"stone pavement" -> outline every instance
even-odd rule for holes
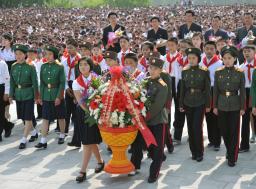
[[[47,150],[37,150],[33,147],[36,143],[29,143],[26,150],[18,150],[19,141],[22,135],[23,126],[20,120],[16,120],[15,106],[12,104],[11,109],[12,120],[16,125],[11,137],[3,140],[0,144],[0,189],[80,189],[106,188],[113,189],[141,189],[168,188],[172,189],[181,188],[221,189],[242,188],[256,189],[256,145],[251,145],[251,152],[240,154],[237,166],[233,168],[228,167],[225,160],[225,149],[222,144],[220,152],[215,152],[211,149],[205,148],[204,162],[198,163],[191,160],[190,153],[187,141],[187,132],[185,128],[184,133],[184,137],[181,145],[177,146],[173,154],[167,154],[167,160],[163,164],[158,183],[150,184],[146,182],[150,160],[146,158],[145,154],[140,174],[133,177],[127,177],[127,175],[110,175],[104,172],[94,175],[93,170],[96,163],[94,157],[89,165],[88,180],[81,184],[75,183],[75,178],[78,174],[81,163],[81,150],[74,149],[66,145],[57,145],[57,136],[54,132],[55,124],[51,125]],[[105,145],[101,144],[101,152],[105,161],[109,160],[110,156],[106,150]],[[207,135],[206,128],[204,125],[204,144],[207,145]],[[70,141],[72,137],[68,136],[66,141]]]

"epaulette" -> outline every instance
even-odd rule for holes
[[[63,64],[61,64],[59,60],[55,60],[55,63],[61,66],[63,66]]]
[[[199,70],[200,69],[204,71],[208,71],[208,68],[204,66],[199,66]]]
[[[158,81],[162,86],[167,86],[167,84],[163,81],[164,80],[160,78]]]
[[[13,66],[17,64],[18,63],[16,62],[11,65]]]
[[[183,71],[190,69],[190,65],[189,65],[185,67],[184,66]]]
[[[226,67],[224,66],[223,66],[219,68],[215,71],[220,71],[224,69]]]
[[[236,68],[236,71],[240,72],[244,72],[241,68],[237,68],[236,66],[235,70]]]

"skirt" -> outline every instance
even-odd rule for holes
[[[42,119],[44,119],[50,121],[57,119],[65,119],[66,113],[66,109],[64,100],[61,100],[61,101],[60,105],[56,106],[54,101],[43,101],[42,110]]]
[[[80,106],[77,106],[76,111],[76,122],[77,126],[79,129],[79,133],[81,141],[83,145],[98,144],[99,144],[103,141],[102,140],[98,126],[96,124],[92,126],[90,126],[87,124],[85,124],[85,114],[84,110],[81,109]]]
[[[31,121],[33,119],[34,115],[34,100],[32,99],[28,100],[22,101],[17,101],[16,99],[16,103],[17,117],[18,119],[22,119],[24,121]]]

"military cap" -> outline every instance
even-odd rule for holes
[[[235,58],[237,58],[238,54],[238,51],[236,47],[232,46],[224,46],[221,50],[221,55],[222,57],[226,54],[228,53]]]
[[[113,60],[117,60],[117,53],[112,51],[106,51],[104,55],[105,60],[107,58],[109,58]]]
[[[13,46],[13,50],[16,51],[18,50],[23,52],[25,55],[27,53],[29,48],[25,45],[20,44],[16,44]]]
[[[152,57],[160,58],[161,54],[157,51],[153,51],[155,52],[150,52],[149,56]]]
[[[193,54],[197,56],[198,58],[198,64],[201,60],[201,50],[197,48],[187,48],[185,51],[185,52],[187,55],[188,57],[189,54]]]
[[[30,48],[29,47],[28,52],[37,53],[38,53],[38,49],[36,48]]]
[[[162,69],[163,67],[164,61],[162,59],[155,57],[151,57],[149,60],[149,64],[159,68]]]
[[[124,58],[125,59],[133,59],[136,63],[138,60],[137,55],[135,53],[131,52],[129,53],[127,53]]]
[[[11,41],[12,41],[13,38],[11,34],[10,33],[6,33],[2,35],[3,38],[8,40]]]
[[[54,54],[54,58],[56,59],[59,58],[59,50],[55,47],[51,45],[47,45],[45,49],[46,50],[52,52]]]

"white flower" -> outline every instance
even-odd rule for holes
[[[145,106],[144,106],[141,112],[144,117],[146,117],[146,110]]]
[[[136,100],[134,100],[134,103],[137,105],[139,105],[139,102]]]
[[[113,125],[118,125],[118,115],[116,111],[114,111],[111,115],[111,116],[110,120]]]
[[[140,101],[141,99],[141,102],[145,103],[147,99],[145,96],[141,96]]]
[[[120,124],[124,124],[124,120],[125,112],[121,112],[119,118],[119,120]]]

